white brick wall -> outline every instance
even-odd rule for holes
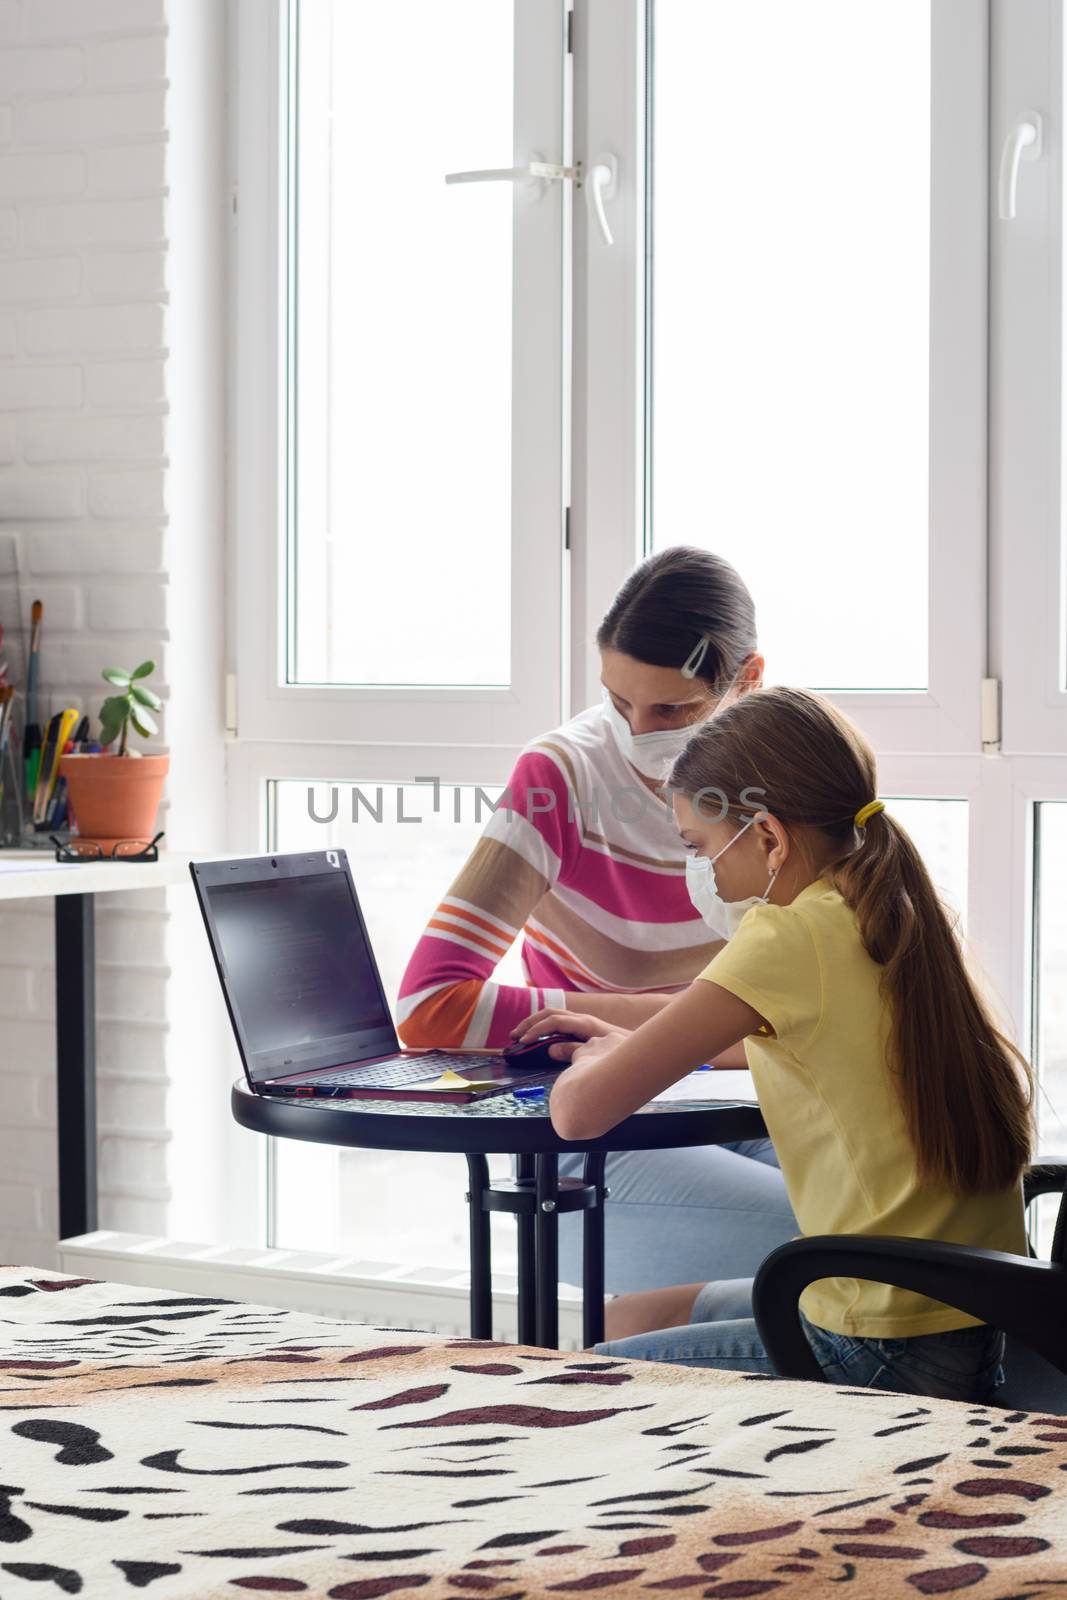
[[[162,664],[157,686],[167,694],[166,447],[166,176],[167,40],[164,0],[0,0],[0,622],[13,626],[9,535],[19,542],[24,603],[39,595],[46,607],[41,672],[48,710],[68,703],[96,712],[104,692],[99,669],[152,656]],[[107,895],[98,900],[98,1067],[101,1227],[163,1232],[168,1202],[166,1008],[168,945],[164,895]],[[51,910],[47,902],[5,903],[0,920],[0,1259],[53,1264],[57,1218]]]

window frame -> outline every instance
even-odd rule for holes
[[[993,37],[997,52],[992,84],[991,186],[1005,140],[1014,122],[1031,108],[1043,116],[1041,159],[1020,165],[1016,217],[1008,222],[994,215],[991,231],[992,370],[990,420],[991,480],[990,527],[993,605],[990,622],[997,672],[1003,683],[1003,749],[1014,754],[1067,753],[1067,646],[1064,597],[1067,586],[1067,549],[1063,521],[1064,410],[1063,241],[1064,180],[1062,142],[1064,39],[1062,0],[1026,0],[1019,8],[993,0]]]
[[[237,738],[271,745],[412,742],[447,745],[512,744],[561,721],[563,640],[567,622],[565,525],[566,459],[562,445],[569,392],[569,269],[570,183],[552,183],[535,200],[522,185],[515,185],[514,234],[511,627],[511,682],[507,687],[298,685],[286,682],[288,483],[288,21],[290,0],[236,0],[234,244],[234,603]],[[515,0],[515,165],[538,156],[568,164],[573,158],[564,0]],[[486,165],[500,162],[499,154],[486,151]]]
[[[858,720],[879,750],[971,753],[981,749],[981,681],[986,675],[985,583],[988,191],[987,186],[989,27],[985,0],[935,0],[932,17],[931,326],[930,404],[929,689],[909,692],[832,691],[828,697]],[[639,370],[645,347],[646,266],[655,245],[646,236],[643,196],[646,145],[644,77],[652,53],[641,0],[584,0],[576,9],[575,113],[578,147],[595,160],[605,149],[618,155],[621,191],[611,210],[617,250],[605,252],[582,211],[575,214],[575,297],[585,319],[575,316],[574,584],[577,636],[573,643],[572,691],[576,705],[595,699],[598,672],[593,636],[622,573],[650,545],[645,500],[644,381]],[[636,547],[627,530],[641,529]]]

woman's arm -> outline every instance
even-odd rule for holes
[[[604,993],[576,990],[564,992],[563,1010],[594,1017],[615,1027],[633,1029],[657,1014],[675,998],[674,993],[648,993],[644,994]],[[539,1034],[560,1029],[566,1031],[567,1021],[559,1016],[559,1008],[545,1007],[522,1020],[513,1031],[513,1037],[534,1038]]]
[[[568,991],[564,997],[564,1009],[543,1008],[512,1029],[511,1038],[518,1043],[527,1043],[549,1032],[576,1032],[583,1038],[590,1036],[580,1024],[587,1018],[595,1018],[616,1030],[631,1031],[658,1014],[676,998],[676,994],[600,995],[583,991]],[[748,1063],[743,1042],[739,1042],[714,1055],[709,1064],[720,1069],[747,1069]]]
[[[558,874],[568,849],[566,789],[557,767],[545,753],[530,750],[520,757],[507,785],[511,804],[496,811],[456,879],[431,917],[410,958],[400,985],[396,1007],[397,1031],[402,1042],[409,1047],[480,1047],[506,1045],[511,1028],[540,1008],[565,1005],[565,990],[496,984],[491,975]]]
[[[552,1126],[562,1139],[578,1143],[598,1138],[649,1101],[663,1089],[703,1063],[718,1056],[765,1024],[763,1018],[751,1007],[716,984],[699,979],[633,1033],[600,1035],[575,1048],[570,1066],[554,1081],[548,1101]]]

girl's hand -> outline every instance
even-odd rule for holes
[[[586,1039],[600,1032],[612,1030],[613,1025],[586,1013],[555,1008],[542,1008],[524,1020],[510,1031],[510,1038],[515,1042],[526,1043],[551,1032],[569,1032]]]
[[[571,1064],[593,1064],[630,1036],[629,1030],[606,1028],[604,1031],[588,1038],[586,1042],[575,1047],[571,1056]]]
[[[757,1030],[766,1020],[750,1006],[713,982],[697,981],[632,1033],[616,1028],[589,1030],[586,1041],[574,1049],[568,1070],[560,1074],[553,1087],[549,1106],[552,1126],[561,1138],[575,1145],[598,1139],[690,1070]],[[572,1026],[565,1012],[556,1025]]]
[[[595,1017],[583,1013],[547,1008],[543,1008],[512,1030],[511,1039],[518,1044],[529,1043],[548,1033],[563,1032],[575,1035],[580,1042],[602,1037],[615,1039],[628,1037],[628,1030],[619,1029]],[[561,1042],[550,1047],[549,1054],[553,1059],[566,1061],[573,1060],[576,1050],[588,1048],[585,1043]]]

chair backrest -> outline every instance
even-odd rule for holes
[[[1067,1268],[1067,1164],[1049,1161],[1034,1164],[1025,1172],[1023,1187],[1024,1201],[1027,1206],[1040,1197],[1055,1194],[1061,1196],[1049,1260]]]
[[[1050,1254],[1050,1260],[1062,1266],[1067,1267],[1067,1182],[1065,1184],[1060,1201]]]

